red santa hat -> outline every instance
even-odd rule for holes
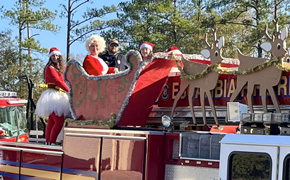
[[[60,50],[55,47],[53,47],[50,49],[49,56],[50,58],[51,56],[56,54],[57,55],[61,55],[60,51],[58,51]]]
[[[142,43],[140,47],[140,50],[145,47],[150,49],[152,52],[153,50],[154,45],[152,43],[146,42],[144,43]]]
[[[170,54],[182,54],[182,52],[175,46],[171,46],[173,47],[171,47],[166,51]]]

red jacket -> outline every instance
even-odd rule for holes
[[[94,76],[101,75],[110,74],[115,72],[115,67],[108,67],[107,65],[100,57],[96,58],[90,55],[87,55],[84,60],[83,65],[84,68],[89,75],[96,75]]]
[[[58,73],[58,72],[55,68],[51,66],[47,66],[45,70],[45,80],[47,84],[51,84],[50,83],[54,84],[62,89],[67,92],[69,91],[69,89],[67,85],[65,83],[63,76],[63,74]]]

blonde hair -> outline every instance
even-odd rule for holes
[[[90,52],[89,48],[92,43],[97,42],[97,43],[99,47],[99,52],[97,53],[100,53],[104,51],[106,47],[106,43],[103,37],[102,37],[98,35],[93,35],[89,37],[86,41],[86,49],[89,53]]]

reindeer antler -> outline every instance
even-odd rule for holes
[[[279,27],[278,23],[279,19],[276,19],[272,21],[274,24],[275,28],[275,32],[273,34],[272,39],[268,33],[268,27],[269,26],[265,25],[265,30],[263,31],[265,35],[269,41],[273,41],[275,37],[276,38],[278,39],[280,37],[281,33],[279,31]]]
[[[217,36],[216,35],[217,29],[212,29],[213,37],[213,42],[212,46],[210,46],[207,40],[207,32],[205,35],[204,41],[208,48],[212,48],[218,44],[216,43],[220,42],[217,40]]]
[[[213,36],[214,40],[213,39],[214,45],[214,46],[218,46],[217,45],[219,41],[217,39],[217,34],[216,36],[217,28],[214,29],[212,29]]]
[[[262,31],[265,35],[268,40],[269,41],[273,41],[273,38],[270,37],[268,33],[268,25],[265,25],[265,29]]]
[[[212,48],[211,47],[207,41],[207,34],[206,32],[204,39],[204,41],[208,48]]]

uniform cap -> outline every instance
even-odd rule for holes
[[[118,40],[114,39],[113,39],[111,40],[110,40],[109,44],[113,44],[111,43],[115,44],[118,44],[119,46],[119,44]]]

